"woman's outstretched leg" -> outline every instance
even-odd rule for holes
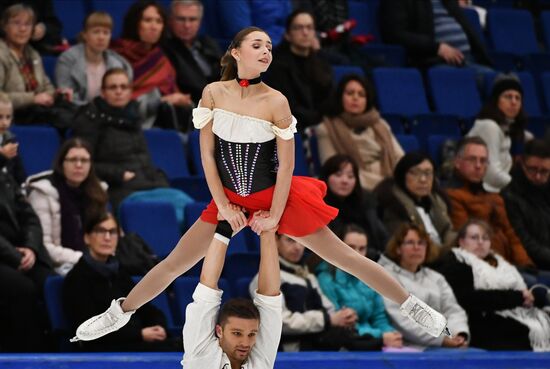
[[[382,295],[395,302],[401,305],[410,295],[383,267],[369,259],[357,253],[337,237],[327,226],[312,234],[300,238],[292,237],[304,245],[328,262],[360,279],[365,283]]]
[[[122,304],[122,310],[127,311],[135,310],[154,298],[164,290],[179,276],[188,270],[203,258],[214,235],[216,225],[198,219],[193,225],[181,238],[176,246],[168,256],[148,272],[134,288],[130,292]]]

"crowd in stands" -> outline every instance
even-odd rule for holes
[[[195,221],[200,203],[193,188],[204,176],[196,166],[200,158],[182,158],[189,176],[174,182],[162,168],[168,158],[154,152],[146,134],[159,129],[176,135],[181,155],[191,155],[198,139],[191,127],[192,109],[198,106],[206,85],[220,78],[220,58],[229,38],[242,28],[255,24],[269,32],[273,42],[273,62],[262,80],[285,95],[298,122],[296,164],[327,184],[326,202],[340,211],[329,227],[356,252],[378,262],[408,290],[447,317],[452,336],[434,338],[420,332],[397,306],[351,275],[327,263],[284,234],[277,235],[284,303],[281,351],[326,350],[336,351],[513,350],[550,351],[550,303],[546,293],[550,283],[550,115],[530,113],[537,91],[550,84],[550,54],[541,54],[538,65],[524,55],[514,55],[513,68],[502,68],[507,57],[487,41],[496,9],[483,1],[434,0],[237,1],[213,0],[128,0],[125,14],[110,13],[91,0],[80,0],[86,10],[80,34],[68,35],[62,31],[67,20],[55,0],[8,0],[0,4],[0,323],[0,352],[56,351],[82,321],[106,309],[112,299],[128,294],[134,283],[165,255],[151,248],[136,229],[130,229],[120,209],[129,202],[168,204],[179,234]],[[430,112],[397,114],[381,104],[383,89],[375,73],[399,70],[418,74],[421,88],[434,71],[472,71],[476,96],[485,97],[473,114],[443,114],[435,102],[436,89],[430,90]],[[70,345],[70,351],[181,351],[181,335],[170,328],[182,326],[182,306],[175,286],[165,306],[154,301],[139,309],[125,328],[96,341]],[[247,244],[229,253],[224,279],[230,296],[250,297],[257,288],[258,239],[246,229],[231,242]],[[33,130],[37,124],[55,131],[61,143],[49,167],[30,173],[22,160],[47,154],[21,150],[25,130]],[[52,280],[63,280],[55,295],[65,321],[61,329],[52,322]],[[508,10],[543,19],[543,5],[535,1],[526,9]],[[534,73],[535,86],[524,83],[524,70]],[[181,279],[196,277],[194,269]],[[157,219],[158,226],[170,219]]]

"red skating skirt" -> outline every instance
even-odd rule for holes
[[[285,209],[279,222],[279,233],[291,236],[300,237],[311,234],[325,226],[333,219],[337,216],[339,210],[326,204],[323,199],[326,194],[327,188],[325,183],[314,178],[298,176],[293,176]],[[274,186],[264,190],[257,192],[245,197],[241,196],[226,188],[224,188],[225,193],[231,203],[238,205],[246,209],[250,216],[255,212],[259,210],[270,210],[274,191]],[[201,214],[201,220],[213,224],[217,224],[217,217],[218,209],[213,199]]]

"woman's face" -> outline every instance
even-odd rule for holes
[[[473,254],[482,259],[483,259],[489,254],[491,246],[491,242],[490,235],[480,226],[476,224],[472,224],[467,228],[465,236],[463,239],[459,239],[459,246],[465,250]]]
[[[522,106],[522,95],[518,91],[514,90],[506,90],[499,95],[497,106],[502,112],[505,116],[507,118],[512,120],[516,118],[518,115]]]
[[[419,198],[427,196],[431,193],[433,184],[434,170],[432,165],[429,160],[425,160],[417,165],[410,168],[406,174],[405,179],[405,183],[406,187],[410,193]]]
[[[236,59],[240,78],[257,76],[267,70],[272,61],[272,41],[266,33],[258,31],[254,31],[245,36],[238,48],[232,49],[232,56]]]
[[[362,85],[358,81],[352,80],[346,84],[343,92],[342,99],[342,104],[344,112],[352,114],[361,114],[365,112],[367,104],[367,97],[366,92]]]
[[[367,252],[367,248],[368,240],[366,235],[362,233],[354,232],[348,232],[344,237],[343,242],[345,243],[362,256],[366,256]]]
[[[107,261],[108,257],[115,254],[118,240],[118,230],[116,222],[111,218],[109,218],[99,224],[88,234],[84,236],[86,245],[89,247],[90,255],[96,260],[104,262]]]
[[[327,181],[329,190],[334,194],[339,197],[344,198],[348,197],[353,191],[355,187],[357,180],[354,174],[352,164],[350,163],[345,163],[341,165],[340,170],[334,173],[329,176]]]
[[[147,44],[153,45],[159,42],[164,27],[164,23],[162,18],[157,8],[153,6],[149,6],[143,11],[141,19],[139,23],[138,35],[141,41]]]
[[[63,174],[68,184],[73,187],[78,187],[86,180],[89,174],[91,165],[91,157],[89,152],[85,148],[79,147],[75,147],[70,149],[69,150],[64,158],[63,167]]]
[[[94,53],[101,53],[107,49],[109,45],[111,38],[111,31],[109,28],[101,26],[96,26],[87,29],[82,35],[87,49],[88,49]]]
[[[101,94],[102,96],[108,104],[114,107],[123,108],[129,103],[131,99],[132,89],[128,78],[125,74],[121,73],[112,74],[106,78],[104,86],[102,88]]]
[[[14,45],[17,47],[23,47],[29,43],[33,30],[33,18],[29,12],[23,11],[9,19],[7,23],[4,28],[6,40],[10,44]]]
[[[304,246],[298,242],[292,239],[285,235],[281,235],[277,241],[279,255],[284,259],[292,263],[299,263],[303,255],[304,251]]]
[[[413,272],[417,271],[419,267],[423,264],[426,258],[427,246],[427,240],[421,238],[416,230],[409,230],[402,243],[397,250],[398,255],[400,256],[400,264],[403,268]]]

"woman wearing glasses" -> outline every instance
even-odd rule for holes
[[[404,345],[430,349],[441,348],[464,348],[468,346],[469,330],[467,317],[463,308],[458,304],[451,288],[443,276],[439,273],[425,266],[425,264],[434,261],[439,254],[439,250],[433,243],[428,234],[421,225],[409,224],[402,224],[397,230],[388,244],[385,253],[378,262],[408,290],[439,311],[448,318],[448,326],[452,333],[452,337],[445,336],[433,337],[417,329],[412,321],[400,313],[398,304],[384,297],[384,303],[392,324],[398,332],[402,333]]]
[[[375,191],[378,197],[379,211],[382,215],[382,219],[389,234],[393,234],[402,223],[413,223],[423,227],[429,235],[432,242],[438,246],[451,244],[456,236],[448,212],[448,207],[444,193],[440,190],[434,175],[434,164],[428,156],[420,153],[412,152],[402,157],[395,167],[393,178],[383,181]]]
[[[66,141],[59,150],[53,164],[53,169],[27,178],[28,200],[40,219],[43,235],[43,241],[58,274],[65,275],[79,260],[85,248],[83,237],[83,224],[86,218],[95,213],[104,211],[107,203],[107,194],[97,178],[91,158],[91,148],[86,142],[78,138],[73,138]]]
[[[119,234],[119,228],[113,216],[108,213],[100,213],[92,218],[85,224],[84,235],[84,242],[86,246],[83,256],[65,278],[63,286],[63,306],[70,325],[76,327],[81,321],[101,312],[113,297],[126,294],[133,288],[134,284],[130,276],[120,266],[119,260],[115,256]],[[132,318],[128,324],[117,332],[92,342],[80,342],[80,349],[87,351],[158,351],[179,350],[181,345],[172,344],[173,340],[168,337],[166,330],[166,319],[163,313],[150,304],[145,304]]]
[[[492,350],[523,350],[550,351],[550,317],[542,310],[534,307],[535,299],[532,293],[528,290],[522,277],[517,268],[491,249],[492,230],[486,222],[479,220],[470,220],[459,230],[457,246],[444,256],[439,269],[452,287],[459,303],[467,311],[471,332],[471,345]]]

